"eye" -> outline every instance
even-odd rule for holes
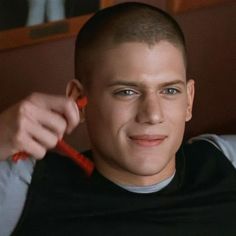
[[[170,95],[175,95],[181,92],[179,91],[181,90],[179,90],[175,88],[166,88],[163,90],[162,91],[161,93],[163,94]]]
[[[122,96],[123,97],[136,95],[138,93],[136,91],[129,89],[124,89],[122,90],[121,90],[114,92],[114,95],[118,96]]]

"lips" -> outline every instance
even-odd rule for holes
[[[168,137],[165,135],[131,135],[133,136],[129,136],[129,137],[133,143],[135,143],[137,145],[144,147],[149,147],[158,146]]]

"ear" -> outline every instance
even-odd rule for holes
[[[66,96],[73,99],[75,101],[76,101],[84,96],[84,90],[82,85],[78,80],[74,79],[68,82],[66,89]],[[85,109],[84,108],[80,108],[79,110],[80,114],[80,122],[84,122],[85,118],[85,114],[84,113]]]
[[[192,116],[192,111],[194,98],[195,90],[195,84],[194,80],[191,80],[187,81],[187,103],[186,118],[186,122],[191,120]]]
[[[83,96],[83,87],[82,85],[78,80],[74,79],[72,80],[71,80],[67,83],[66,92],[66,96],[72,98],[73,100],[77,100],[79,98]]]

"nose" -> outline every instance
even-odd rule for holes
[[[164,117],[162,105],[160,98],[159,99],[158,95],[152,95],[148,96],[140,101],[140,105],[139,103],[137,114],[136,117],[136,122],[146,124],[152,124],[163,123],[164,119]]]

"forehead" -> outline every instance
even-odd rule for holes
[[[133,79],[133,80],[156,77],[171,78],[176,77],[185,79],[186,70],[185,65],[184,57],[181,49],[166,41],[161,41],[150,46],[149,44],[137,42],[127,42],[116,45],[112,45],[102,48],[91,54],[88,65],[88,72],[86,80],[91,84],[91,81],[96,84],[104,81],[113,80],[116,78]]]
[[[99,52],[97,57],[98,61],[94,63],[94,69],[97,71],[105,70],[106,71],[114,71],[118,70],[128,72],[135,71],[138,73],[144,70],[149,71],[154,73],[163,70],[173,70],[178,71],[183,70],[185,73],[185,64],[183,54],[181,49],[166,41],[162,41],[152,45],[136,42],[130,42],[124,43],[111,47],[109,47]]]

